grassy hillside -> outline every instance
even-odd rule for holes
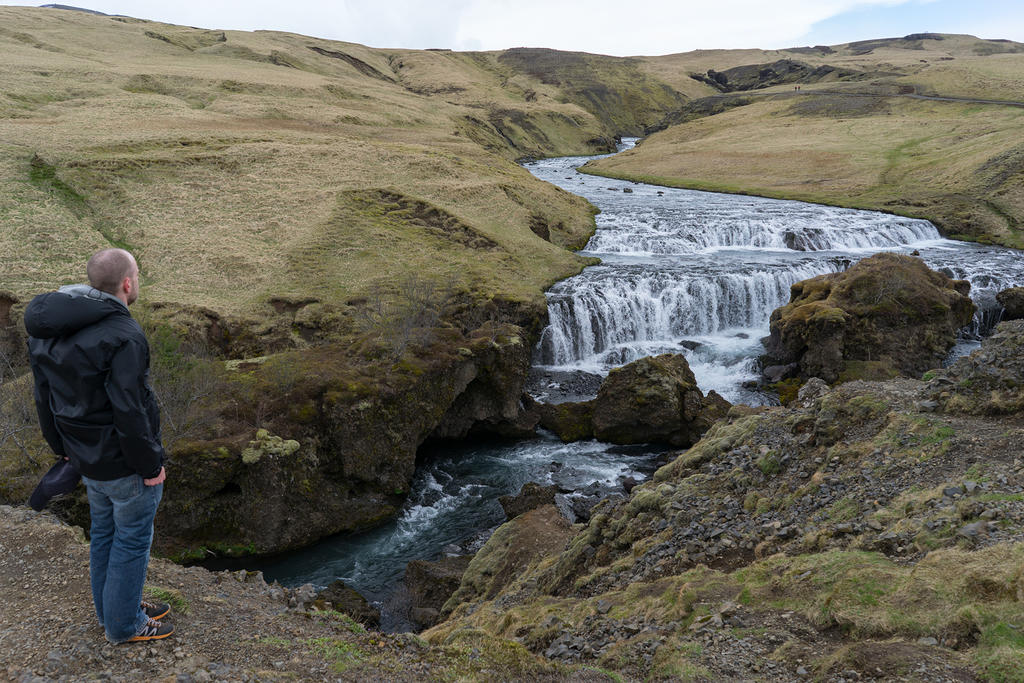
[[[914,95],[1024,101],[1024,44],[924,33],[930,37],[873,41],[794,52],[704,52],[647,59],[645,68],[680,88],[682,74],[726,73],[728,85],[749,74],[738,66],[756,64],[782,72],[777,60],[799,61],[811,68],[810,74],[779,74],[780,83],[721,94],[725,88],[699,83],[708,99],[692,102],[664,123],[673,125],[647,139],[635,150],[588,165],[587,170],[597,174],[700,189],[748,193],[883,210],[932,219],[949,235],[1024,248],[1024,176],[1021,172],[1024,108],[994,104],[914,99]],[[825,76],[819,68],[828,65],[836,70]]]
[[[768,64],[781,60],[796,60],[815,67],[826,66],[857,70],[873,75],[881,83],[912,85],[924,94],[937,94],[994,99],[1021,99],[1024,94],[1024,79],[1020,66],[1024,53],[1024,45],[1007,40],[987,40],[968,35],[934,34],[915,34],[907,37],[871,40],[830,46],[798,47],[782,50],[701,50],[670,55],[641,58],[643,70],[691,97],[714,94],[718,89],[701,85],[694,90],[692,74],[706,73],[709,68],[720,71],[755,64]]]
[[[582,245],[592,228],[592,209],[584,201],[539,182],[513,162],[518,157],[607,151],[620,124],[597,106],[580,107],[575,91],[566,93],[495,53],[382,50],[283,33],[214,31],[49,9],[0,8],[0,48],[6,65],[0,77],[0,215],[6,226],[0,241],[0,287],[23,297],[61,283],[81,280],[84,255],[107,244],[127,245],[139,255],[149,301],[184,302],[247,315],[262,315],[272,297],[315,297],[342,305],[376,288],[390,289],[401,274],[409,272],[476,295],[539,303],[543,287],[579,269],[583,261],[562,248]],[[662,96],[631,129],[654,122],[681,100],[665,85]],[[579,78],[601,80],[585,69]]]

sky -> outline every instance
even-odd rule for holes
[[[780,48],[899,36],[918,32],[967,33],[986,38],[1003,38],[1024,42],[1024,0],[699,0],[297,0],[65,0],[62,4],[171,23],[217,29],[286,31],[384,48],[448,48],[458,50],[490,50],[524,46],[574,50],[619,56],[669,54],[697,49]],[[38,2],[4,2],[3,4],[38,6]]]

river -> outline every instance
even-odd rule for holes
[[[644,356],[668,352],[685,354],[703,392],[713,389],[731,401],[761,405],[773,399],[753,386],[771,311],[788,302],[790,284],[815,275],[842,270],[861,258],[883,250],[916,252],[932,267],[972,283],[972,296],[980,307],[974,325],[963,332],[954,354],[968,353],[998,319],[997,290],[1024,284],[1024,259],[1014,250],[944,240],[929,221],[790,201],[684,190],[613,180],[579,173],[576,168],[595,156],[540,160],[525,165],[535,176],[584,197],[600,209],[596,232],[582,254],[600,257],[602,263],[555,285],[548,293],[550,321],[536,349],[531,392],[544,401],[581,398],[579,387],[594,386],[610,369]],[[412,491],[398,519],[369,533],[329,539],[311,548],[257,564],[267,578],[290,586],[310,582],[320,587],[340,578],[382,609],[383,630],[410,629],[400,583],[406,562],[475,551],[504,516],[497,497],[517,492],[524,482],[556,483],[566,491],[598,483],[603,491],[621,495],[623,478],[641,479],[650,475],[665,452],[657,448],[616,447],[594,441],[566,445],[546,434],[530,440],[422,448]]]

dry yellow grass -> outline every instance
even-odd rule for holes
[[[581,243],[592,228],[591,208],[583,201],[538,181],[512,161],[522,153],[584,153],[593,148],[587,141],[611,134],[593,116],[523,75],[510,85],[501,74],[478,66],[494,57],[447,53],[386,51],[283,33],[218,32],[48,9],[0,8],[0,48],[6,65],[0,76],[0,287],[24,297],[83,277],[84,257],[113,241],[133,248],[143,269],[146,299],[209,306],[228,313],[260,313],[273,295],[312,295],[340,304],[406,272],[440,279],[480,295],[541,302],[543,287],[580,269],[582,260],[561,247]],[[485,252],[450,243],[422,226],[410,225],[389,235],[372,211],[337,221],[351,190],[384,188],[436,206],[501,247]],[[530,219],[549,223],[553,245],[530,232]]]
[[[541,303],[543,287],[578,270],[583,262],[561,247],[580,245],[593,226],[587,203],[538,181],[512,162],[517,156],[585,153],[615,133],[635,132],[642,118],[613,105],[619,100],[646,108],[647,117],[679,100],[663,84],[693,98],[714,92],[689,73],[786,58],[889,72],[882,85],[944,94],[1024,98],[1020,54],[975,55],[1014,46],[961,36],[921,41],[920,49],[838,47],[830,54],[751,50],[711,51],[621,60],[577,53],[467,53],[378,49],[284,33],[216,31],[58,10],[0,7],[0,47],[6,67],[0,74],[0,286],[23,297],[58,284],[80,280],[83,255],[112,241],[135,249],[142,263],[148,300],[204,305],[229,313],[259,313],[272,296],[316,296],[334,304],[351,301],[409,271],[476,293]],[[602,172],[641,175],[668,182],[909,210],[927,214],[952,191],[972,198],[980,191],[966,180],[991,151],[1008,150],[1020,112],[904,102],[891,104],[892,115],[852,118],[794,115],[789,102],[767,102],[663,132],[632,153],[601,163]],[[383,221],[379,211],[352,211],[352,192],[372,189],[397,193],[436,207],[447,217],[498,246],[484,252],[444,238],[415,220]],[[999,194],[955,210],[999,223],[999,212],[1019,216],[1020,192],[1000,186]],[[621,95],[585,110],[578,104],[602,87]],[[551,244],[530,231],[531,224],[549,226]]]
[[[690,78],[689,73],[702,73],[710,69],[721,71],[742,65],[771,63],[783,59],[800,61],[815,67],[826,65],[872,72],[877,76],[868,82],[914,86],[918,92],[987,99],[1024,100],[1024,53],[1014,52],[1020,44],[980,39],[973,36],[944,34],[940,40],[903,41],[896,39],[874,46],[854,43],[830,46],[831,52],[779,50],[702,50],[679,54],[642,58],[644,69],[692,97],[716,94],[715,90]],[[832,88],[835,84],[806,85],[804,89]],[[792,90],[792,86],[779,86],[773,90]]]

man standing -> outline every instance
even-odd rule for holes
[[[26,308],[25,319],[31,365],[35,380],[35,397],[42,433],[57,456],[68,457],[86,484],[91,514],[90,575],[95,611],[111,643],[162,639],[173,633],[172,625],[158,621],[170,610],[168,605],[141,602],[153,533],[153,520],[162,495],[165,477],[158,408],[148,383],[149,347],[140,325],[129,314],[128,307],[138,298],[139,270],[133,255],[123,249],[106,249],[93,254],[87,265],[88,285],[72,285],[35,297]]]

